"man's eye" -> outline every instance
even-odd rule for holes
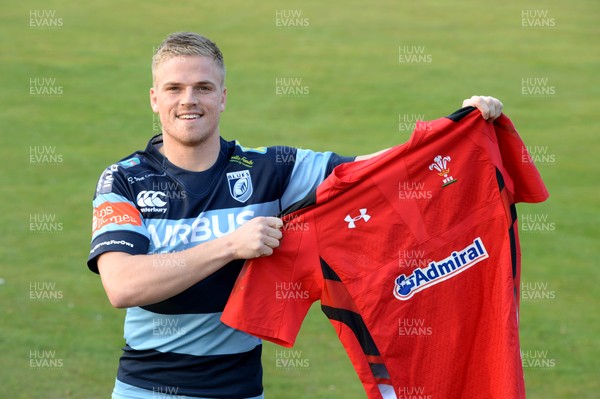
[[[179,89],[179,88],[174,86],[172,87],[167,87],[166,90],[171,92],[178,91]]]

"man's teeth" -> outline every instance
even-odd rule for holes
[[[181,119],[196,119],[201,117],[201,115],[199,114],[187,114],[183,115],[179,115],[178,118]]]

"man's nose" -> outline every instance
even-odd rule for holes
[[[181,105],[196,105],[198,101],[197,96],[193,88],[194,87],[188,87],[183,91],[182,96],[180,101]]]

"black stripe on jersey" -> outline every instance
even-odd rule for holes
[[[244,260],[236,260],[228,264],[206,278],[181,293],[163,301],[155,304],[144,306],[141,308],[155,313],[164,314],[196,314],[215,313],[223,311],[238,275],[243,265]]]
[[[314,190],[309,193],[301,200],[298,201],[291,205],[280,213],[277,217],[282,217],[296,211],[316,204],[316,190]]]
[[[323,275],[324,278],[330,280],[337,281],[341,282],[342,280],[341,279],[329,265],[328,265],[324,259],[320,258],[320,262]]]
[[[389,373],[387,369],[384,364],[378,363],[369,363],[372,373],[376,379],[390,379],[390,377]]]
[[[516,222],[517,218],[517,213],[515,204],[511,204],[510,208],[511,212],[511,220],[512,222],[509,228],[509,235],[511,254],[511,258],[512,272],[513,280],[517,275],[517,261],[518,263],[517,254],[517,248],[518,242],[517,244],[516,230],[518,226]]]
[[[510,204],[509,208],[511,217],[510,221],[510,225],[508,230],[510,246],[511,254],[511,263],[513,280],[517,275],[517,265],[518,261],[517,256],[517,242],[516,233],[515,229],[517,228],[516,220],[517,222],[517,213],[515,204]],[[500,192],[506,189],[505,181],[501,172],[497,167],[496,170],[496,178]]]
[[[351,328],[364,353],[371,356],[380,358],[379,352],[360,314],[348,310],[321,305],[324,312],[330,319],[336,320],[346,325]],[[375,379],[380,380],[390,379],[389,373],[384,364],[370,361],[369,366]],[[321,267],[324,279],[337,282],[332,284],[343,283],[341,279],[327,263],[324,259],[320,258]],[[337,313],[339,317],[331,317],[332,313]],[[352,298],[348,295],[347,301],[352,301]],[[344,301],[344,298],[336,298],[338,299]]]
[[[500,191],[504,190],[505,188],[505,184],[503,176],[498,168],[496,166],[495,170],[496,174],[496,179],[498,184],[499,190]]]
[[[343,323],[351,329],[356,337],[363,351],[366,355],[379,356],[380,354],[372,337],[360,314],[347,310],[321,305],[322,310],[328,318]]]
[[[477,108],[470,106],[466,107],[464,107],[445,117],[455,122],[458,122],[473,111],[477,109]]]
[[[177,395],[217,398],[243,398],[261,395],[263,391],[262,380],[262,367],[260,361],[262,345],[259,345],[251,351],[239,354],[230,355],[196,356],[174,353],[163,353],[153,350],[147,350],[137,351],[128,346],[124,346],[117,378],[121,382],[154,392],[165,392],[176,389]]]

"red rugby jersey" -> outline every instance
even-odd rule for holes
[[[473,107],[460,110],[448,117],[418,124],[409,141],[369,160],[344,164],[337,167],[316,191],[285,217],[284,238],[272,256],[248,261],[238,279],[221,320],[230,326],[288,347],[293,345],[302,322],[311,304],[320,299],[322,309],[334,326],[370,398],[525,398],[518,329],[520,254],[515,202],[544,202],[549,193],[511,121],[504,114],[493,123],[485,121]]]

